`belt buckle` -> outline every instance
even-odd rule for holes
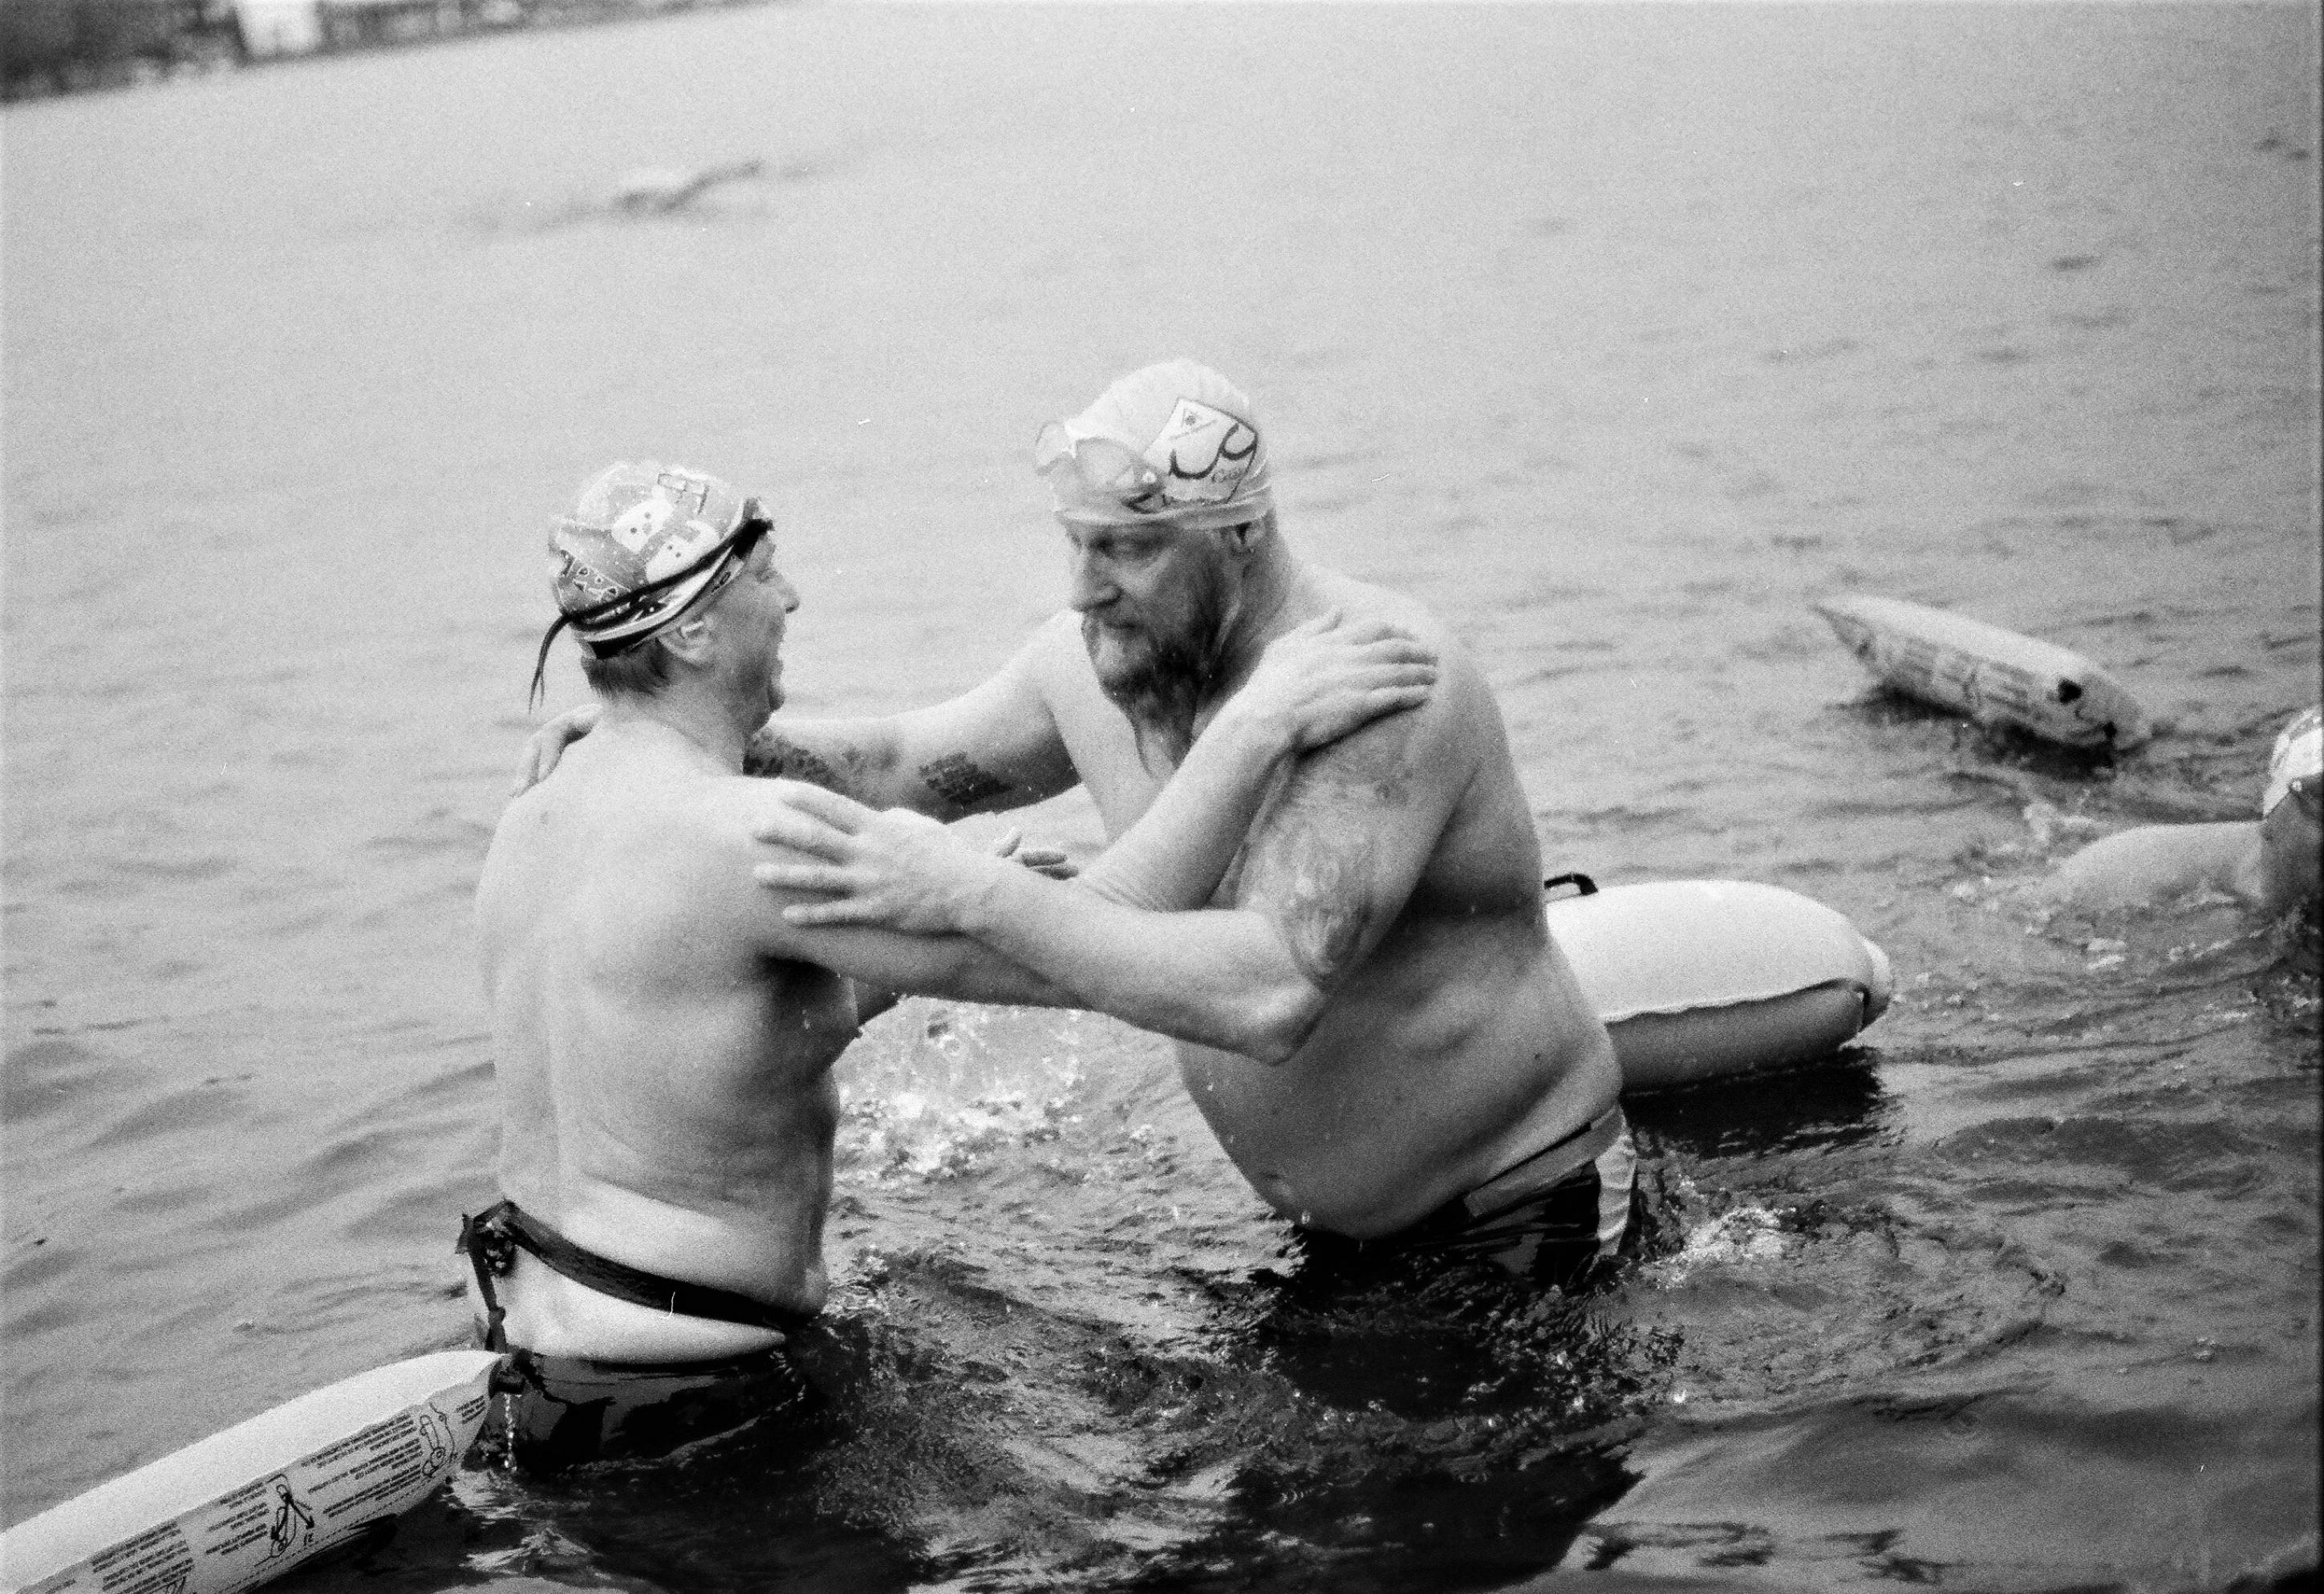
[[[505,1276],[512,1272],[518,1246],[514,1238],[492,1212],[477,1217],[464,1216],[459,1246],[495,1276]]]

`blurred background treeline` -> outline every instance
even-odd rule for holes
[[[8,100],[127,85],[282,59],[419,42],[483,32],[577,23],[734,3],[731,0],[0,0],[0,99]]]

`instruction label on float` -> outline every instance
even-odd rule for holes
[[[419,1364],[383,1369],[306,1397],[182,1451],[11,1530],[0,1577],[13,1594],[237,1594],[272,1580],[418,1503],[448,1477],[480,1430],[488,1404],[489,1359],[474,1376],[382,1416],[383,1377]],[[220,1491],[198,1507],[151,1526],[126,1519],[137,1501],[172,1492],[179,1500],[209,1488]],[[334,1410],[363,1426],[270,1466],[269,1446],[314,1442],[316,1424]],[[57,1555],[93,1543],[106,1547],[56,1571]]]

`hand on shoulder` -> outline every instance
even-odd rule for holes
[[[560,761],[567,745],[587,735],[602,715],[602,706],[591,702],[567,710],[542,724],[528,740],[521,753],[511,796],[519,796],[548,778]]]
[[[824,900],[795,900],[783,906],[784,918],[796,926],[875,926],[918,936],[957,934],[999,870],[1019,867],[1001,857],[974,850],[929,817],[901,809],[876,810],[819,788],[787,780],[762,782],[753,839],[788,853],[756,863],[752,876],[763,889]]]
[[[1270,640],[1248,680],[1220,714],[1231,725],[1247,725],[1288,751],[1302,752],[1329,744],[1388,714],[1416,709],[1426,702],[1437,675],[1437,652],[1403,626],[1376,618],[1351,619],[1332,610]]]

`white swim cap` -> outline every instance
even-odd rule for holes
[[[1218,373],[1192,360],[1179,359],[1142,368],[1117,381],[1081,415],[1046,425],[1036,442],[1036,467],[1052,484],[1056,515],[1070,524],[1133,524],[1156,521],[1197,529],[1240,524],[1260,519],[1272,509],[1268,456],[1250,399]]]
[[[2260,806],[2264,819],[2290,794],[2296,783],[2306,783],[2309,789],[2324,771],[2324,705],[2313,705],[2292,719],[2278,735],[2271,755],[2267,783]]]

